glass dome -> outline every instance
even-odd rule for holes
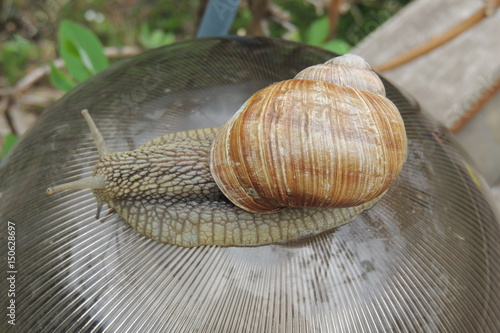
[[[203,246],[191,249],[157,243],[141,236],[116,214],[103,221],[95,220],[96,202],[91,190],[66,191],[49,197],[44,191],[49,186],[90,176],[98,157],[87,126],[79,111],[89,109],[110,148],[115,151],[131,150],[156,137],[176,131],[220,125],[229,118],[252,93],[274,82],[290,78],[304,68],[335,56],[324,50],[281,40],[233,37],[200,39],[159,48],[119,62],[75,88],[45,112],[0,168],[0,229],[5,236],[9,220],[15,227],[15,286],[16,326],[9,325],[4,314],[0,330],[32,331],[186,332],[497,332],[500,324],[500,224],[488,201],[487,187],[474,171],[474,167],[447,131],[422,115],[417,103],[385,81],[388,96],[398,107],[404,119],[409,143],[408,157],[400,177],[378,204],[349,223],[316,236],[289,243],[246,248]],[[3,310],[7,308],[9,283],[4,277],[1,282]],[[2,260],[2,272],[9,272],[6,262]]]

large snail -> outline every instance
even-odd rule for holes
[[[159,242],[188,247],[203,245],[238,246],[253,246],[292,240],[316,234],[348,222],[378,201],[397,177],[406,158],[406,135],[403,121],[395,105],[386,98],[383,83],[362,58],[352,54],[332,59],[323,64],[306,68],[292,79],[276,83],[255,93],[228,122],[219,128],[208,128],[168,134],[148,142],[136,150],[118,153],[109,151],[101,135],[87,111],[83,111],[97,146],[100,158],[91,177],[46,189],[48,194],[63,190],[92,188],[98,204],[98,216],[104,202],[119,214],[138,232]]]

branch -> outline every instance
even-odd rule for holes
[[[15,86],[13,93],[15,94],[24,92],[34,85],[38,81],[50,73],[50,65],[45,65],[35,69],[18,81]],[[130,46],[126,46],[122,47],[105,47],[104,52],[107,57],[112,59],[117,58],[129,57],[137,54],[142,50],[138,48]],[[60,69],[64,67],[64,61],[59,58],[53,61],[54,66]]]

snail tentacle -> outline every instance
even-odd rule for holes
[[[56,192],[67,190],[78,189],[101,189],[105,188],[105,177],[100,175],[90,177],[62,184],[47,188],[46,192],[50,195]]]
[[[90,115],[88,110],[84,108],[81,112],[85,119],[88,125],[97,148],[100,159],[101,158],[111,153],[110,149],[107,146],[104,140],[102,135],[98,129],[95,123]]]
[[[94,176],[47,188],[46,192],[50,195],[56,192],[67,190],[76,189],[104,189],[106,180],[105,176],[99,175],[94,175]],[[96,145],[100,159],[111,153],[104,140],[102,135],[96,125],[93,119],[90,115],[88,109],[81,110],[81,113],[85,119],[91,132],[91,134]],[[98,206],[102,207],[102,203]],[[100,209],[98,209],[98,217]]]

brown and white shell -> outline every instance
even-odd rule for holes
[[[211,151],[210,164],[212,175],[220,189],[235,205],[252,212],[272,212],[287,207],[351,207],[365,203],[384,193],[397,177],[406,158],[406,135],[403,121],[397,108],[385,95],[385,89],[379,78],[361,57],[349,55],[332,59],[324,64],[310,67],[301,72],[293,79],[276,83],[255,93],[218,132]]]

